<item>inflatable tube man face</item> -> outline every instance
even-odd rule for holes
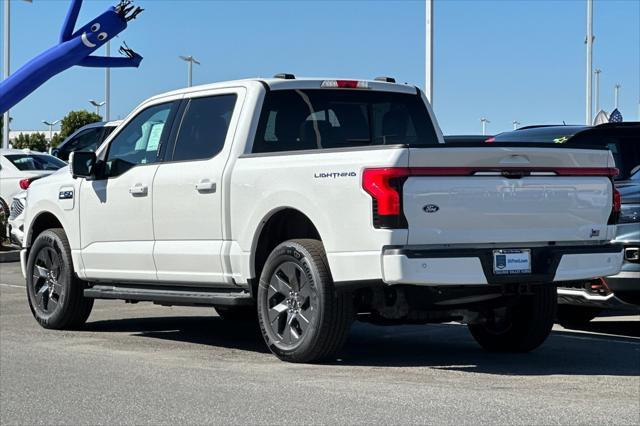
[[[60,36],[59,44],[53,46],[42,53],[24,65],[8,78],[0,82],[0,113],[6,111],[26,97],[41,85],[55,75],[75,65],[87,67],[138,67],[143,57],[126,46],[119,49],[126,57],[108,57],[90,56],[92,53],[126,29],[128,21],[134,19],[143,9],[132,6],[132,0],[121,0],[118,5],[109,9],[76,31],[74,30],[83,0],[72,0]]]

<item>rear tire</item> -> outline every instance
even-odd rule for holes
[[[52,329],[74,329],[83,325],[90,315],[93,305],[93,299],[85,298],[83,294],[85,283],[77,278],[74,271],[69,243],[63,230],[57,228],[44,231],[37,237],[31,248],[27,264],[27,293],[29,305],[34,318],[42,327]]]
[[[491,322],[483,324],[469,324],[469,329],[473,337],[484,349],[495,352],[528,352],[540,346],[546,339],[550,333],[554,322],[557,304],[557,288],[551,285],[541,285],[534,288],[534,295],[521,296],[515,305],[511,307],[504,321],[499,323]]]
[[[353,316],[353,309],[351,295],[345,292],[339,292],[335,289],[322,243],[318,240],[306,239],[299,239],[285,242],[276,247],[267,259],[260,278],[257,297],[259,325],[267,346],[280,360],[303,363],[319,361],[331,358],[343,347],[348,335]]]
[[[585,325],[600,314],[602,310],[601,308],[570,305],[558,305],[557,316],[558,323],[564,326],[579,325]]]

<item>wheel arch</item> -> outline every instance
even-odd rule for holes
[[[322,241],[322,237],[316,225],[307,214],[293,207],[281,207],[271,211],[263,219],[260,226],[255,234],[250,257],[251,273],[254,278],[253,280],[252,287],[257,285],[260,274],[267,258],[273,249],[279,244],[285,241],[296,238],[307,238],[316,239]]]
[[[27,247],[32,247],[31,246],[39,234],[48,229],[57,228],[61,228],[67,233],[59,217],[50,211],[40,211],[31,222],[26,234],[25,235],[24,246]]]

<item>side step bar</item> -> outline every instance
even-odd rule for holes
[[[163,305],[210,306],[218,305],[229,306],[253,305],[255,302],[248,292],[242,291],[235,291],[228,289],[216,289],[197,287],[124,285],[126,284],[109,285],[98,284],[84,290],[84,296],[88,298],[101,299],[120,299],[132,302],[145,301]]]

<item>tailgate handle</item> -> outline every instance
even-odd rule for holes
[[[531,163],[527,156],[515,154],[516,155],[511,155],[503,158],[500,162],[500,164],[516,164],[518,165],[527,164]]]

